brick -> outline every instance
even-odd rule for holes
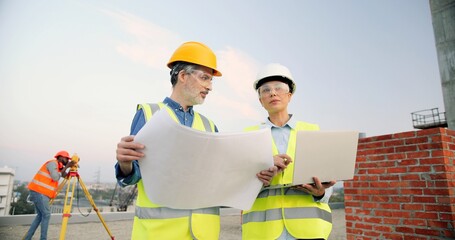
[[[372,202],[363,202],[362,207],[366,209],[371,209],[376,208],[378,207],[378,203]]]
[[[446,219],[447,221],[447,218],[444,218],[442,217],[444,212],[448,213],[449,212],[452,210],[450,205],[432,204],[426,204],[425,206],[424,204],[425,211],[429,212],[433,211],[435,212],[439,212],[440,214],[441,219]],[[448,216],[449,218],[450,220],[450,216]]]
[[[446,164],[446,159],[443,157],[429,157],[431,158],[420,159],[419,162],[422,165],[427,165],[442,164]]]
[[[403,224],[409,226],[427,226],[427,223],[425,219],[418,219],[412,218],[414,219],[403,219]]]
[[[412,199],[413,202],[428,203],[434,203],[436,202],[436,198],[435,197],[421,196],[413,196]]]
[[[415,137],[416,136],[416,132],[412,131],[408,132],[405,132],[392,134],[393,138],[397,138],[399,139],[404,138],[408,138]]]
[[[345,202],[345,207],[360,207],[360,203],[359,202],[355,202],[351,201],[352,202]]]
[[[364,231],[364,235],[363,233],[364,236],[372,237],[372,239],[377,239],[377,237],[381,235],[379,232],[373,231]]]
[[[410,187],[414,187],[412,188],[419,187],[423,187],[421,188],[427,187],[427,183],[424,181],[410,181],[408,185]],[[423,191],[427,190],[428,189],[423,189]]]
[[[364,220],[364,221],[368,223],[379,224],[381,224],[383,222],[383,218],[375,217],[366,217],[362,219]]]
[[[407,172],[407,168],[405,167],[394,167],[392,168],[388,168],[386,172],[390,174],[397,173],[405,173]]]
[[[383,233],[383,238],[380,239],[395,240],[403,240],[403,236],[402,234],[394,233]]]
[[[414,228],[408,227],[397,226],[395,229],[396,232],[405,233],[414,233]]]
[[[423,191],[422,189],[400,189],[401,194],[404,195],[422,195]]]
[[[379,175],[379,180],[382,181],[398,181],[400,180],[400,176],[398,175],[381,175],[380,177]]]
[[[407,146],[403,146],[395,147],[395,152],[398,153],[410,152],[414,152],[418,150],[418,147],[415,145],[411,145]]]
[[[426,137],[428,136],[424,136],[422,137],[410,138],[405,140],[405,145],[418,144],[426,143],[429,142],[430,138]]]
[[[367,174],[383,174],[387,171],[386,170],[385,168],[372,168],[374,169],[369,169],[367,170]]]
[[[418,145],[418,150],[421,151],[437,149],[443,149],[442,146],[442,144],[438,143],[429,143],[425,144],[422,144]]]
[[[430,172],[431,170],[431,166],[425,166],[419,165],[421,166],[409,166],[408,168],[409,172]]]
[[[361,182],[357,181],[353,183],[352,186],[354,188],[360,188],[369,187],[369,182]]]
[[[377,202],[388,202],[390,201],[390,197],[386,195],[379,195],[375,196],[372,196],[372,201]]]
[[[451,227],[449,223],[449,222],[444,221],[432,220],[427,220],[428,226],[432,228],[438,228],[449,229]]]
[[[430,151],[421,151],[417,152],[412,152],[406,153],[406,158],[422,158],[429,157],[430,155]]]
[[[427,129],[419,131],[416,132],[417,136],[428,135],[432,135],[436,134],[438,135],[442,134],[442,129],[444,128],[430,128],[432,129]]]
[[[436,195],[445,196],[449,195],[448,193],[448,189],[432,189],[428,188],[430,189],[424,189],[423,191],[424,195]],[[439,203],[443,203],[445,202],[443,201],[448,199],[441,198],[439,197],[437,202]]]
[[[412,197],[403,195],[400,195],[396,196],[390,196],[391,198],[391,202],[406,203],[410,203],[411,199],[411,198]]]
[[[440,234],[438,230],[426,229],[417,228],[416,230],[415,228],[415,233],[418,234],[429,236],[431,235],[432,236],[440,236]]]
[[[397,161],[399,167],[400,166],[408,166],[415,165],[419,164],[419,161],[416,159],[405,159]]]
[[[403,204],[401,207],[402,210],[410,210],[414,211],[423,210],[424,208],[425,207],[421,204],[416,204],[410,203],[408,204]]]
[[[401,182],[391,182],[389,183],[389,187],[396,188],[400,188],[407,187],[411,186],[409,181],[403,181]]]
[[[400,204],[398,203],[382,203],[384,204],[379,204],[379,208],[388,209],[395,209],[399,210],[400,208]]]
[[[370,196],[360,195],[356,195],[358,196],[353,196],[353,200],[362,202],[364,201],[368,201],[370,200]]]
[[[446,180],[447,178],[446,179],[446,174],[444,173],[441,173],[437,174],[429,174],[431,180]]]
[[[385,155],[369,155],[365,157],[367,158],[366,159],[369,161],[381,161],[386,159]]]
[[[405,141],[402,139],[393,139],[395,140],[385,141],[383,143],[385,147],[394,146],[398,146],[405,145]]]
[[[392,139],[393,136],[390,133],[389,135],[385,135],[375,136],[370,138],[372,142],[373,141],[383,141]]]
[[[363,223],[355,223],[354,226],[356,228],[371,230],[373,229],[372,225]]]
[[[360,215],[365,215],[367,216],[371,214],[371,210],[363,208],[360,208],[355,210],[355,214]]]
[[[380,226],[375,226],[374,225],[373,230],[380,232],[392,232],[393,230],[394,229],[390,226],[384,225],[378,225]]]
[[[387,217],[392,217],[392,212],[389,211],[379,210],[377,208],[376,212],[375,210],[376,216]]]
[[[375,149],[384,147],[384,142],[372,142],[370,143],[362,144],[362,149]]]
[[[381,148],[372,150],[374,154],[388,154],[396,152],[394,151],[396,150],[392,147],[388,147],[386,148]]]
[[[409,180],[420,180],[420,174],[408,174],[400,176],[400,180],[404,181]]]
[[[392,213],[392,217],[398,217],[403,219],[404,218],[410,218],[412,213],[407,211],[393,211]]]
[[[414,212],[414,216],[415,218],[428,219],[438,219],[438,214],[435,212]]]
[[[402,218],[385,218],[383,219],[384,223],[385,224],[394,225],[398,225],[400,223],[401,219]]]
[[[379,182],[372,182],[369,184],[371,188],[388,188],[390,186],[389,183],[390,182],[381,181],[377,181]]]

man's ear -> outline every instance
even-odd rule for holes
[[[182,83],[186,82],[186,78],[185,78],[187,74],[186,73],[184,70],[182,70],[178,73],[177,77],[179,82],[180,80]]]

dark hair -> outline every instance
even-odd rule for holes
[[[197,65],[181,61],[174,63],[170,72],[171,80],[170,78],[172,86],[176,86],[175,85],[178,81],[178,75],[181,70],[182,72],[182,70],[186,72],[191,73],[197,68]]]
[[[258,91],[260,87],[261,86],[266,83],[272,81],[280,81],[287,84],[289,86],[289,90],[292,94],[294,92],[292,81],[285,77],[281,76],[270,76],[265,78],[264,78],[259,81],[256,86],[256,90]]]

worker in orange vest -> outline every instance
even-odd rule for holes
[[[28,186],[30,193],[29,192],[30,200],[35,204],[35,210],[37,214],[28,231],[24,239],[29,240],[31,239],[39,225],[41,224],[41,232],[40,240],[44,240],[47,239],[47,233],[49,222],[51,215],[49,201],[57,195],[57,190],[60,177],[66,177],[67,173],[66,170],[74,165],[73,162],[69,161],[70,157],[67,151],[59,151],[54,157],[54,159],[49,160],[41,166]]]

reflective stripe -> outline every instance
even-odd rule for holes
[[[206,132],[212,132],[210,122],[206,117],[201,114],[198,114],[200,117],[204,126]]]
[[[266,198],[270,196],[277,196],[282,195],[281,190],[283,189],[279,188],[275,188],[277,189],[266,189],[262,191],[258,194],[257,198]],[[307,193],[299,190],[288,188],[284,188],[283,190],[285,195],[310,195]]]
[[[160,111],[160,107],[159,104],[149,104],[149,105],[151,109],[152,114],[156,113],[159,109]]]
[[[44,177],[51,178],[51,175],[47,172],[42,171],[38,171],[37,174],[43,175]]]
[[[163,103],[159,102],[161,103],[154,103],[138,104],[137,109],[138,110],[143,109],[144,115],[147,122],[151,117],[154,114],[162,108],[168,106]],[[194,112],[195,115],[193,119],[193,128],[196,123],[197,119],[200,119],[204,128],[200,130],[204,130],[207,132],[214,132],[214,126],[212,130],[212,127],[213,123],[206,117],[203,115],[196,112]],[[172,117],[178,118],[175,116],[175,112],[171,111],[167,111],[171,114]]]
[[[193,210],[194,211],[188,210],[183,210],[173,209],[165,207],[153,208],[140,207],[136,206],[135,209],[135,216],[141,219],[168,219],[175,218],[188,217],[193,213],[219,215],[219,208],[208,208]]]
[[[331,213],[321,209],[317,207],[306,207],[302,208],[288,208],[284,209],[285,218],[289,220],[290,219],[304,219],[319,218],[331,223],[332,221],[332,217]],[[245,214],[243,214],[242,219],[242,225],[250,222],[263,222],[277,220],[282,220],[282,214],[281,209],[271,209],[264,211],[257,211]]]
[[[34,179],[33,178],[31,182],[33,182],[33,183],[45,188],[46,188],[52,191],[56,191],[54,190],[58,189],[54,187],[46,184],[42,182],[38,181]]]

